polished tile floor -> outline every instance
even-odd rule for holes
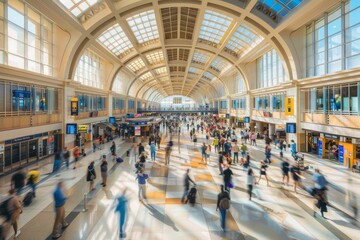
[[[292,186],[282,186],[281,181],[280,160],[274,155],[274,162],[269,168],[270,187],[266,187],[266,183],[263,179],[256,188],[260,196],[255,196],[252,202],[248,200],[246,189],[246,174],[241,166],[233,165],[235,188],[231,190],[231,206],[226,219],[227,228],[225,232],[221,230],[219,215],[216,211],[216,199],[222,179],[218,171],[217,156],[213,151],[209,164],[203,163],[199,152],[200,144],[205,140],[201,133],[197,147],[194,147],[184,129],[185,135],[181,135],[180,148],[176,139],[168,166],[164,166],[164,148],[167,138],[164,142],[155,162],[149,160],[146,164],[146,171],[149,175],[147,187],[147,200],[140,202],[137,197],[138,187],[135,178],[133,158],[126,158],[124,163],[118,165],[109,160],[111,171],[106,189],[99,186],[101,179],[97,179],[95,192],[85,196],[87,200],[87,211],[83,211],[84,194],[88,194],[88,186],[85,180],[86,168],[89,161],[96,160],[97,165],[101,155],[108,152],[107,146],[102,150],[83,158],[79,169],[63,171],[59,177],[53,177],[41,184],[38,191],[38,196],[30,207],[26,208],[20,219],[21,234],[18,239],[51,239],[51,233],[54,217],[52,202],[52,191],[56,182],[60,179],[65,181],[69,196],[66,206],[67,221],[71,224],[62,234],[61,239],[75,240],[80,239],[98,240],[105,239],[119,239],[119,217],[115,210],[115,199],[126,189],[126,196],[129,201],[125,230],[127,234],[126,239],[272,239],[357,239],[360,231],[358,223],[350,217],[351,213],[344,200],[347,190],[354,190],[353,186],[348,186],[343,176],[354,177],[340,167],[310,159],[309,163],[317,166],[321,164],[330,183],[335,183],[329,194],[330,201],[334,204],[334,208],[330,207],[325,219],[313,217],[313,199],[304,191],[300,189],[299,194],[294,194]],[[183,191],[183,176],[189,167],[190,175],[197,185],[197,202],[194,206],[181,204],[181,198]],[[259,159],[263,158],[263,144],[251,148],[252,166],[257,176],[259,172]],[[119,153],[123,154],[132,144],[118,141],[120,145]],[[303,184],[310,184],[310,175]],[[353,183],[359,186],[355,176]]]

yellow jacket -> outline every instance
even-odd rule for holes
[[[34,183],[38,183],[39,181],[40,172],[37,170],[32,170],[28,172],[28,181],[32,175],[33,178],[33,181]]]

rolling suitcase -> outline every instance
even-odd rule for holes
[[[189,203],[194,204],[195,204],[196,200],[196,196],[197,190],[195,187],[192,187],[190,190],[189,194],[188,195],[188,199]]]
[[[25,195],[25,196],[23,200],[23,204],[26,208],[28,206],[32,203],[33,197],[34,195],[32,191],[31,191],[29,192]]]
[[[122,163],[123,161],[124,160],[120,157],[117,157],[116,160],[117,163]]]

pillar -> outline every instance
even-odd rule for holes
[[[269,128],[268,133],[270,138],[273,139],[273,135],[275,132],[275,124],[269,123]]]

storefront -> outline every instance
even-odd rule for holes
[[[6,173],[11,171],[17,168],[42,159],[49,156],[53,155],[54,153],[62,148],[61,138],[62,138],[61,130],[57,130],[55,131],[47,132],[23,137],[14,139],[7,140],[3,143],[0,143],[0,174]]]
[[[314,154],[318,154],[318,142],[320,137],[320,133],[319,132],[305,131],[306,135],[306,152]]]
[[[324,133],[320,133],[320,135],[319,139],[317,143],[318,147],[318,156],[326,159],[337,160],[338,160],[339,154],[339,150],[340,136],[331,134]]]

